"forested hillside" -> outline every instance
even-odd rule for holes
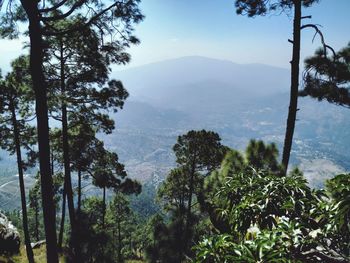
[[[58,0],[43,1],[15,0],[0,0],[0,38],[0,47],[4,49],[0,69],[0,262],[134,263],[139,262],[166,263],[307,262],[350,263],[350,125],[350,44],[343,43],[350,24],[344,20],[350,7],[348,1],[286,0],[184,1],[128,0],[114,1]],[[334,10],[338,17],[328,16]]]

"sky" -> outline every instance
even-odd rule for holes
[[[135,27],[135,35],[141,40],[141,44],[131,47],[128,51],[132,57],[131,63],[126,66],[115,66],[112,70],[119,70],[164,60],[186,56],[202,56],[233,61],[240,64],[255,63],[261,63],[285,68],[289,68],[289,62],[291,58],[291,45],[288,41],[292,36],[292,13],[274,13],[262,17],[250,18],[235,14],[234,0],[142,0],[140,7],[145,16],[145,20]],[[318,4],[303,10],[303,15],[312,15],[312,19],[303,20],[306,23],[314,23],[319,25],[324,35],[326,43],[338,50],[350,41],[350,0],[320,0]],[[26,38],[14,41],[0,40],[0,67],[4,72],[8,71],[10,61],[22,52],[22,44]],[[301,55],[302,59],[313,54],[315,49],[321,45],[318,36],[313,40],[314,31],[307,29],[302,32],[302,44]]]

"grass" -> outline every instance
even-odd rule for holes
[[[27,260],[25,248],[24,246],[21,246],[20,252],[18,255],[8,256],[0,255],[0,263],[23,263],[28,262]],[[46,263],[46,249],[45,245],[44,245],[39,248],[33,250],[36,263]],[[126,263],[143,263],[146,261],[140,260],[126,260]],[[65,263],[63,256],[60,256],[60,258],[59,262],[61,263]]]
[[[24,246],[21,246],[20,253],[16,255],[10,256],[0,256],[0,263],[22,263],[27,262],[27,260],[25,248]],[[45,245],[44,245],[39,248],[33,250],[36,263],[46,263],[46,249]],[[60,263],[64,263],[65,261],[63,257],[61,256],[59,261]]]

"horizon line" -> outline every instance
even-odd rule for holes
[[[162,59],[135,65],[130,65],[131,62],[132,64],[132,58],[130,62],[130,63],[123,65],[112,65],[112,71],[119,72],[134,69],[140,68],[146,66],[163,63],[166,62],[174,61],[189,58],[201,58],[211,60],[226,62],[238,65],[246,66],[251,65],[260,65],[265,66],[282,69],[286,70],[290,70],[290,68],[279,66],[263,63],[258,62],[246,63],[238,63],[229,59],[218,58],[201,55],[188,55],[186,56],[182,56]]]

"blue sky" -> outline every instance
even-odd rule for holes
[[[285,13],[268,15],[263,17],[251,18],[235,15],[234,0],[142,0],[141,8],[146,17],[144,21],[136,27],[136,35],[141,39],[141,44],[128,50],[132,56],[132,62],[126,67],[131,67],[168,59],[185,56],[197,55],[229,60],[239,63],[260,63],[289,68],[289,63],[291,56],[291,44],[286,40],[292,37],[292,14]],[[337,50],[350,41],[350,0],[322,0],[317,4],[304,10],[302,15],[312,15],[312,19],[304,22],[310,22],[322,25],[322,29],[327,43]],[[0,66],[4,71],[8,70],[9,61],[21,52],[22,40],[8,41],[0,40],[1,55]],[[302,58],[312,54],[320,44],[319,37],[312,44],[313,32],[308,28],[302,35]],[[117,66],[115,70],[123,69],[125,67]]]
[[[236,15],[233,0],[144,0],[141,6],[146,18],[144,22],[138,26],[136,31],[142,42],[140,46],[130,49],[133,56],[132,66],[175,57],[191,55],[198,55],[231,60],[238,63],[263,63],[288,68],[291,55],[291,45],[286,40],[292,37],[292,14],[284,13],[279,15],[273,14],[262,17],[251,18]],[[328,43],[337,49],[347,44],[350,40],[350,0],[321,0],[319,4],[304,10],[303,15],[312,15],[310,22],[322,25],[322,30]],[[318,38],[312,43],[313,33],[309,28],[302,34],[302,57],[313,53],[320,43]]]

